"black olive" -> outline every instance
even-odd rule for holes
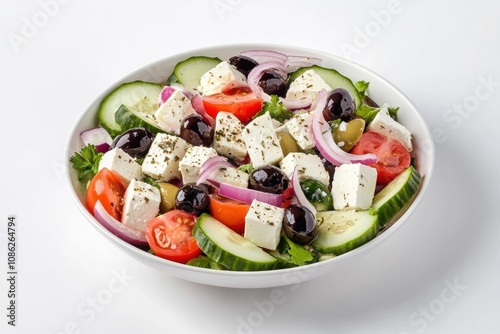
[[[355,105],[352,97],[349,92],[342,88],[335,89],[328,95],[326,105],[323,111],[323,115],[326,121],[334,120],[339,118],[343,121],[347,121],[351,120],[354,114],[355,109]]]
[[[190,183],[181,187],[178,191],[175,198],[175,205],[176,209],[182,210],[187,212],[192,213],[198,216],[202,213],[207,211],[210,201],[209,196],[209,192],[207,187],[199,185],[195,185],[194,183]]]
[[[214,131],[212,127],[203,119],[203,117],[197,114],[191,114],[184,118],[181,123],[180,133],[180,137],[189,143],[195,146],[203,146],[207,147],[211,146],[213,139]]]
[[[111,149],[118,147],[127,153],[131,156],[135,158],[140,158],[145,157],[150,148],[155,136],[154,134],[142,127],[138,127],[136,128],[132,128],[126,131],[114,139],[111,145]]]
[[[282,170],[274,166],[270,165],[267,165],[254,169],[250,176],[249,180],[249,184],[250,188],[261,191],[269,193],[277,194],[281,194],[284,190],[288,188],[289,183],[289,179]]]
[[[265,71],[261,78],[259,82],[259,86],[263,89],[264,92],[270,95],[276,95],[281,97],[285,97],[287,89],[286,82],[284,78],[272,71]]]
[[[252,69],[258,65],[258,63],[252,59],[248,57],[242,56],[234,56],[229,59],[229,63],[235,67],[236,69],[247,77],[249,73]]]
[[[283,220],[283,228],[285,235],[295,242],[302,245],[311,243],[317,236],[319,231],[316,222],[314,215],[309,209],[299,204],[293,204],[285,209],[285,214]]]

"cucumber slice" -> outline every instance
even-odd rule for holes
[[[116,112],[115,117],[115,121],[121,127],[122,132],[132,128],[138,127],[142,127],[148,130],[153,133],[164,132],[160,127],[155,119],[154,114],[140,111],[124,105],[121,105]]]
[[[323,212],[318,212],[316,219],[319,231],[318,236],[312,243],[313,248],[322,253],[331,253],[335,255],[340,255],[356,248],[375,238],[379,231],[379,226],[377,216],[373,211],[325,211]]]
[[[277,259],[270,255],[247,239],[233,231],[207,213],[203,213],[198,219],[193,229],[193,234],[201,250],[209,257],[218,263],[231,270],[242,271],[255,271],[275,269],[278,263]]]
[[[200,84],[200,80],[203,75],[204,74],[218,65],[222,60],[218,58],[214,58],[203,56],[194,56],[178,63],[175,67],[172,74],[169,78],[169,82],[176,82],[181,84],[187,89],[192,92],[197,91]]]
[[[289,75],[289,83],[293,82],[296,78],[306,71],[311,69],[315,71],[315,73],[322,77],[329,86],[333,89],[338,88],[342,88],[348,91],[351,95],[355,103],[356,109],[363,104],[359,93],[352,81],[335,70],[323,67],[316,65],[312,65],[314,66],[300,68],[294,72]]]
[[[377,213],[379,218],[379,226],[384,227],[411,199],[418,189],[420,182],[420,175],[416,169],[412,166],[410,166],[387,185],[378,193],[374,196],[372,207]]]
[[[146,113],[154,113],[157,108],[158,97],[162,89],[162,84],[140,81],[133,81],[135,82],[124,83],[111,92],[101,103],[98,113],[98,118],[100,123],[109,133],[113,138],[124,131],[122,129],[115,119],[115,115],[121,105]]]

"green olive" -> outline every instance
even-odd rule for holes
[[[284,156],[286,157],[288,153],[295,152],[300,152],[301,150],[297,143],[293,137],[293,136],[286,132],[277,132],[277,134],[282,151]]]
[[[160,212],[163,213],[167,212],[174,209],[175,207],[175,201],[176,195],[179,189],[180,188],[172,184],[164,182],[158,182],[159,187],[161,196],[160,208]]]
[[[357,142],[360,138],[364,131],[365,125],[365,120],[361,118],[357,118],[350,121],[346,124],[343,122],[337,127],[333,131],[333,136],[334,140],[339,146],[343,151],[349,152],[352,148]]]

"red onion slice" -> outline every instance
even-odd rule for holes
[[[97,127],[81,132],[80,136],[82,140],[85,145],[91,144],[96,147],[97,152],[103,153],[108,151],[113,141],[110,135],[105,129],[101,127]]]
[[[268,50],[247,50],[249,51],[244,51],[239,54],[243,56],[250,58],[254,60],[258,63],[273,62],[280,62],[283,66],[288,57],[288,56],[282,53],[276,51]]]
[[[173,93],[177,90],[181,91],[185,97],[186,96],[190,100],[193,96],[184,86],[178,83],[173,83],[168,86],[164,86],[158,97],[158,106],[160,106],[168,100]]]
[[[233,167],[233,166],[227,159],[227,158],[220,156],[214,156],[209,158],[204,162],[200,168],[200,173],[202,173],[206,170],[210,168],[213,168],[212,165],[219,165],[223,167]]]
[[[326,104],[327,97],[327,93],[324,89],[319,92],[317,105],[313,111],[312,127],[312,131],[316,146],[325,159],[337,166],[347,163],[361,163],[367,165],[377,162],[377,156],[373,154],[356,155],[348,153],[339,148],[335,142],[332,135],[330,126],[323,116],[323,110]]]
[[[247,80],[248,85],[257,96],[261,98],[265,101],[269,101],[270,97],[268,94],[264,93],[262,89],[259,85],[259,82],[265,72],[270,70],[274,71],[279,75],[286,78],[287,74],[285,69],[281,63],[277,62],[266,62],[261,64],[260,64],[253,68],[248,75]]]
[[[287,74],[285,69],[281,63],[275,62],[267,62],[258,65],[250,71],[247,80],[249,86],[255,94],[265,102],[271,101],[271,96],[264,92],[262,88],[260,87],[259,82],[265,72],[270,70],[275,72],[282,77],[286,78]],[[290,100],[279,97],[280,101],[283,103],[284,107],[290,110],[309,109],[312,101],[308,99],[300,100]]]
[[[291,111],[300,110],[304,109],[305,110],[309,110],[309,107],[310,109],[312,103],[311,99],[302,99],[296,100],[280,98],[280,100],[285,108]]]
[[[174,87],[170,86],[164,86],[161,91],[158,97],[158,106],[160,106],[167,101],[170,97],[176,90]]]
[[[221,168],[235,168],[226,158],[219,156],[215,156],[206,160],[203,164],[200,169],[200,174],[195,184],[199,184],[203,183],[208,182],[212,184],[217,187],[219,182],[213,182],[213,178],[219,173]]]
[[[299,68],[304,67],[308,67],[314,65],[319,65],[322,63],[322,59],[314,57],[300,56],[288,56],[287,59],[284,64],[285,69],[290,73],[295,71]]]
[[[316,215],[316,210],[315,208],[309,201],[306,197],[300,185],[297,168],[295,168],[291,179],[292,183],[292,187],[294,191],[295,196],[297,199],[299,203],[308,209],[312,212],[315,217]]]
[[[199,94],[195,94],[191,99],[191,103],[193,108],[199,115],[203,117],[203,118],[210,126],[214,127],[215,123],[215,119],[209,115],[208,114],[205,109],[203,103],[203,99]]]
[[[246,203],[251,204],[254,199],[275,206],[280,206],[283,202],[283,194],[275,194],[267,193],[247,188],[243,188],[235,186],[225,183],[220,184],[219,194],[226,197],[241,201]]]
[[[94,216],[100,224],[113,234],[124,241],[133,245],[148,245],[145,233],[146,232],[133,229],[123,224],[108,213],[98,199],[94,207]]]

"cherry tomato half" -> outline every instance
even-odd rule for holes
[[[359,154],[372,153],[376,155],[379,161],[369,166],[371,166],[377,169],[377,185],[385,185],[391,181],[404,170],[409,167],[411,160],[410,154],[403,144],[395,139],[391,139],[381,133],[370,131],[364,133],[350,152],[354,154]]]
[[[214,119],[219,111],[225,111],[234,114],[238,119],[244,123],[247,123],[251,121],[253,116],[261,110],[263,103],[261,99],[257,97],[250,88],[245,86],[243,87],[232,87],[220,93],[207,96],[203,98],[203,104],[206,111]]]
[[[179,263],[186,263],[190,260],[200,255],[202,252],[198,246],[192,232],[197,217],[194,215],[181,210],[173,210],[156,217],[149,221],[146,230],[146,239],[154,254],[160,257]]]
[[[103,168],[91,180],[86,193],[86,201],[87,209],[93,214],[95,205],[98,200],[101,202],[106,211],[116,219],[120,220],[122,215],[123,207],[123,199],[125,191],[125,188],[118,176],[107,168]]]
[[[246,203],[228,198],[217,194],[210,194],[210,203],[209,208],[211,215],[225,225],[230,228],[234,231],[240,234],[244,234],[245,222],[245,217],[249,210],[250,205]]]

